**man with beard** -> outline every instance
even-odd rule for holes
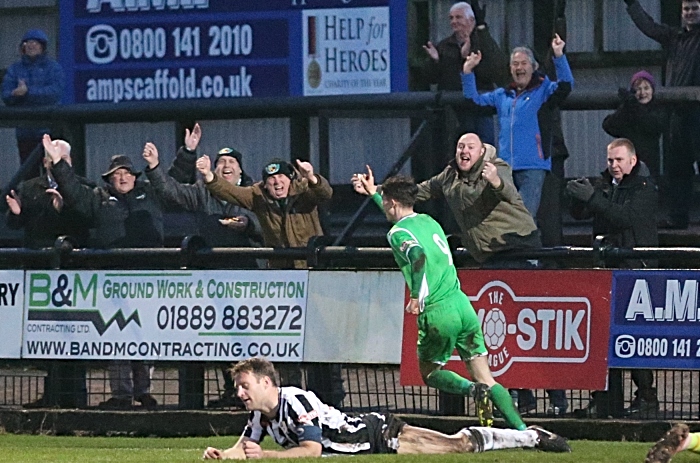
[[[562,437],[535,426],[519,431],[480,427],[464,428],[452,436],[428,429],[409,425],[390,413],[347,414],[322,402],[313,392],[294,387],[278,387],[274,365],[266,359],[255,357],[240,362],[232,369],[239,396],[250,413],[248,423],[236,444],[228,449],[206,448],[203,459],[305,458],[338,455],[395,454],[443,454],[472,453],[511,448],[533,448],[553,452],[570,452],[570,446]],[[265,436],[269,436],[284,450],[263,450],[260,444]]]
[[[459,141],[454,161],[440,174],[412,188],[404,178],[384,183],[380,197],[370,166],[365,174],[354,174],[352,181],[356,192],[372,196],[394,225],[388,236],[396,260],[402,270],[411,294],[406,312],[420,314],[418,355],[421,374],[425,383],[442,391],[476,398],[481,424],[489,424],[489,397],[503,415],[510,426],[516,429],[526,428],[507,390],[493,379],[489,367],[480,324],[468,299],[461,290],[444,233],[437,223],[426,215],[413,213],[414,202],[437,197],[445,197],[462,231],[462,242],[476,260],[485,263],[500,251],[513,248],[516,243],[538,245],[536,228],[512,182],[509,166],[497,157],[493,146],[482,143],[476,134],[465,134]],[[452,372],[442,369],[456,348],[477,383],[473,383]]]
[[[457,145],[454,160],[439,174],[418,184],[417,202],[438,198],[445,198],[459,226],[461,243],[481,266],[492,268],[522,266],[527,264],[501,258],[502,253],[509,250],[541,248],[541,244],[534,220],[525,207],[514,185],[510,166],[497,156],[496,149],[491,145],[483,143],[475,133],[463,134]],[[357,174],[352,180],[355,191],[366,194]],[[372,171],[368,168],[368,174],[374,182]]]

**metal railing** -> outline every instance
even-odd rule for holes
[[[121,264],[126,268],[172,269],[231,268],[232,263],[251,258],[305,260],[310,268],[346,268],[350,266],[360,268],[395,268],[392,250],[388,247],[365,247],[325,245],[326,237],[317,237],[310,240],[308,246],[291,248],[255,247],[207,247],[204,237],[188,236],[183,239],[180,247],[95,249],[91,248],[74,248],[70,237],[61,236],[57,239],[54,246],[49,248],[33,249],[13,247],[0,248],[0,268],[10,269],[15,268],[115,268]],[[506,251],[501,253],[504,259],[517,260],[540,260],[544,262],[574,263],[578,266],[565,265],[569,268],[610,268],[623,259],[645,260],[650,259],[662,259],[674,268],[674,261],[697,261],[698,266],[685,268],[700,268],[700,247],[638,247],[629,249],[612,247],[604,243],[603,237],[598,237],[591,247],[567,246]],[[466,249],[460,247],[452,250],[455,266],[469,268],[478,266]]]
[[[116,249],[105,250],[74,249],[69,239],[60,237],[53,248],[30,250],[19,248],[0,248],[0,267],[9,268],[31,267],[46,268],[89,268],[112,267],[161,269],[180,268],[228,268],[234,257],[281,258],[306,259],[310,267],[331,268],[346,268],[358,261],[371,268],[395,268],[391,248],[370,248],[339,246],[326,246],[315,240],[306,248],[279,249],[271,248],[207,248],[200,237],[187,237],[179,248]],[[389,410],[410,413],[436,414],[475,413],[469,400],[447,396],[427,387],[404,387],[399,384],[398,365],[344,365],[341,372],[345,394],[339,405],[350,411]],[[0,406],[15,408],[45,397],[53,398],[60,405],[66,407],[74,403],[59,400],[61,393],[45,382],[49,376],[44,371],[61,364],[80,365],[75,376],[63,376],[62,381],[72,383],[84,381],[87,389],[85,398],[74,405],[80,408],[93,408],[108,398],[109,384],[105,362],[69,361],[65,362],[0,360]],[[157,363],[152,383],[152,392],[161,409],[183,409],[202,408],[228,393],[221,372],[221,364],[190,362],[185,366],[171,362]],[[597,240],[594,246],[546,248],[509,253],[513,259],[535,259],[575,261],[584,263],[579,268],[604,267],[607,260],[663,257],[668,260],[696,258],[700,256],[700,248],[647,248],[621,249],[602,246],[602,240]],[[660,409],[638,417],[642,419],[689,419],[698,418],[700,371],[659,370],[655,372]],[[567,390],[568,410],[582,409],[581,416],[586,416],[585,408],[591,396],[589,391]],[[545,416],[548,406],[547,394],[542,389],[535,391],[536,402],[522,409],[526,416]],[[628,371],[616,374],[626,402],[632,399],[634,388]],[[456,261],[462,264],[470,261],[466,249],[459,248],[452,251]],[[308,364],[302,367],[302,385],[308,385]],[[223,403],[223,408],[236,408],[235,402]],[[321,394],[334,392],[321,390]],[[47,405],[44,399],[39,405]]]

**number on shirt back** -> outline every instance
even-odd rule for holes
[[[448,244],[437,234],[433,234],[433,239],[436,245],[440,248],[442,252],[446,254],[448,261],[450,265],[453,265],[453,261],[451,253]]]

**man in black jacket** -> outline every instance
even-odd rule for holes
[[[53,246],[59,236],[69,236],[74,246],[83,248],[87,243],[89,232],[89,224],[86,218],[72,208],[65,205],[61,193],[51,171],[52,163],[50,157],[44,157],[43,163],[44,169],[41,175],[21,183],[17,191],[13,190],[5,197],[8,205],[7,224],[10,229],[24,229],[23,246],[27,248],[36,249]],[[70,361],[51,361],[46,364],[47,375],[44,380],[44,395],[38,400],[24,405],[25,408],[42,408],[56,406],[66,408],[79,408],[87,406],[86,369],[82,362]],[[72,164],[70,152],[66,152],[62,155],[66,163]],[[90,184],[87,180],[80,178],[81,183]]]
[[[682,0],[682,27],[678,28],[656,23],[643,9],[637,0],[624,0],[628,6],[627,10],[631,18],[639,30],[648,37],[660,43],[667,57],[667,67],[669,71],[669,87],[700,86],[700,0]],[[694,172],[693,164],[700,159],[700,108],[695,101],[677,105],[670,121],[670,145],[669,157],[664,164],[669,180],[669,191],[671,211],[668,219],[660,223],[663,228],[682,229],[688,228],[689,212],[692,199]]]
[[[571,214],[576,219],[593,218],[593,237],[603,235],[607,244],[622,248],[628,248],[658,245],[658,233],[656,221],[656,213],[658,200],[656,187],[649,177],[650,173],[644,164],[638,161],[634,146],[628,139],[620,138],[612,141],[607,148],[608,169],[602,173],[602,177],[594,186],[586,179],[573,180],[568,183],[566,189],[572,197]],[[645,417],[658,411],[659,407],[656,390],[653,386],[653,375],[651,370],[632,370],[632,378],[637,387],[635,398],[624,414],[632,417]],[[656,266],[654,262],[642,260],[626,260],[617,263],[616,267],[629,268],[644,268]],[[594,413],[593,407],[602,407],[601,393],[596,393],[597,397],[588,405],[588,412]],[[615,415],[620,414],[618,410],[605,411],[598,409],[594,412],[599,416]],[[610,397],[608,403],[613,404],[622,403],[622,397]]]
[[[63,197],[54,178],[52,171],[52,162],[50,157],[44,157],[43,165],[44,169],[40,176],[22,182],[16,191],[12,189],[6,199],[8,205],[7,224],[9,229],[24,229],[23,246],[28,248],[35,249],[53,246],[59,236],[70,236],[73,240],[73,244],[77,247],[83,247],[87,245],[89,233],[89,225],[87,219],[71,207],[64,207]],[[73,165],[68,151],[63,157],[66,163]],[[80,182],[94,187],[95,185],[83,178],[79,178]]]
[[[470,3],[459,2],[452,5],[449,16],[450,24],[453,34],[439,42],[436,47],[431,41],[423,46],[427,56],[424,68],[425,77],[429,83],[437,84],[438,91],[462,91],[461,75],[464,59],[472,52],[481,51],[484,57],[482,64],[475,72],[477,89],[482,92],[492,90],[509,83],[508,66],[508,58],[491,35],[485,21],[486,7],[480,7],[478,0],[471,0]],[[492,113],[469,102],[469,107],[456,111],[459,123],[458,136],[469,132],[477,133],[484,142],[495,145],[495,131]]]
[[[57,183],[63,194],[65,201],[90,220],[95,232],[96,246],[102,248],[121,248],[162,247],[164,242],[163,221],[163,205],[149,183],[137,181],[140,172],[135,170],[132,162],[126,155],[116,155],[112,157],[108,170],[101,176],[107,184],[105,187],[91,188],[80,183],[71,166],[61,158],[62,154],[71,147],[63,140],[53,140],[46,134],[43,140],[44,147],[53,164],[52,169]],[[150,393],[150,379],[152,366],[144,362],[119,360],[110,362],[109,367],[110,386],[112,397],[98,406],[105,409],[131,409],[132,398],[148,409],[156,408],[157,402]]]

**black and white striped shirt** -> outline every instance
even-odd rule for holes
[[[339,453],[362,453],[370,451],[370,444],[365,422],[361,416],[353,417],[321,402],[314,393],[294,387],[279,387],[279,406],[276,416],[271,419],[258,411],[251,411],[248,422],[243,432],[244,436],[258,443],[262,441],[266,434],[271,436],[277,444],[285,448],[297,447],[302,441],[312,441],[322,444],[324,452]]]

